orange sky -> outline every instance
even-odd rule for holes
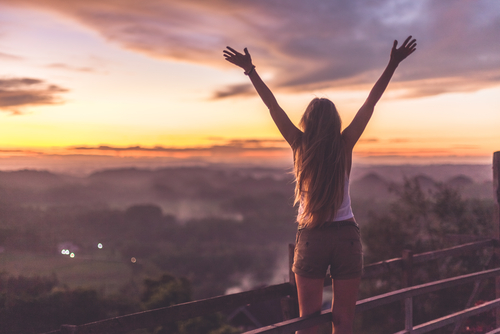
[[[360,0],[350,2],[315,0],[306,3],[298,0],[261,2],[220,0],[211,3],[199,0],[187,2],[162,1],[60,0],[0,0],[0,161],[4,168],[45,166],[47,161],[56,161],[106,156],[118,163],[130,164],[130,157],[160,164],[183,160],[249,163],[254,162],[291,163],[290,154],[262,103],[241,71],[223,60],[222,51],[227,44],[239,49],[248,47],[261,76],[265,79],[292,120],[297,123],[307,103],[315,96],[332,98],[347,126],[386,64],[393,39],[403,40],[410,33],[418,39],[417,52],[401,64],[354,153],[358,163],[490,163],[492,152],[500,149],[500,39],[497,28],[500,17],[500,3],[488,1],[457,1],[381,2],[375,7]]]

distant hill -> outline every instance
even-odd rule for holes
[[[263,195],[276,194],[288,199],[291,205],[293,194],[293,176],[289,170],[277,168],[248,168],[225,166],[211,166],[207,167],[175,167],[156,169],[122,168],[98,171],[84,177],[78,177],[37,170],[0,171],[0,201],[25,205],[51,206],[56,205],[101,205],[122,208],[137,204],[154,204],[159,206],[167,213],[189,217],[191,215],[202,216],[208,212],[212,215],[218,215],[224,202],[242,197],[258,197]],[[463,197],[492,198],[492,179],[480,181],[485,170],[484,166],[443,166],[376,166],[372,168],[365,166],[356,166],[351,176],[351,195],[354,201],[389,201],[396,198],[396,193],[390,190],[402,185],[405,178],[415,177],[424,191],[433,191],[438,183],[459,189]],[[440,171],[436,174],[428,174],[433,171]]]
[[[470,186],[475,183],[474,182],[471,178],[464,175],[460,175],[453,177],[446,181],[445,184],[451,187],[456,188],[461,188],[469,186]]]
[[[437,184],[435,180],[428,176],[423,174],[418,175],[413,178],[418,182],[420,187],[423,191],[427,193],[432,192],[436,190]]]
[[[449,179],[445,184],[450,187],[456,189],[461,193],[463,197],[468,198],[482,198],[484,199],[493,198],[493,181],[476,182],[471,178],[467,176],[463,175],[459,175]]]
[[[386,199],[395,197],[390,191],[390,183],[384,179],[376,173],[369,173],[360,179],[351,182],[351,198],[372,199],[379,199],[381,198]]]
[[[481,183],[492,180],[492,169],[491,164],[477,165],[453,165],[449,164],[435,165],[366,165],[354,164],[351,176],[353,180],[358,179],[369,173],[374,172],[390,182],[400,182],[405,178],[411,178],[420,175],[427,175],[437,182],[445,182],[451,178],[460,175],[467,176],[477,183]]]
[[[0,187],[22,188],[41,189],[59,186],[70,181],[71,178],[46,171],[28,170],[20,170],[16,171],[0,171]]]

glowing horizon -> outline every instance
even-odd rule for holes
[[[316,96],[330,97],[336,104],[346,126],[366,97],[370,88],[386,64],[393,38],[401,40],[411,33],[418,39],[417,52],[401,64],[392,83],[377,107],[373,118],[355,151],[355,161],[368,163],[415,162],[485,163],[500,146],[500,57],[494,21],[500,18],[500,5],[495,3],[458,1],[451,7],[429,1],[394,5],[391,0],[375,9],[361,1],[349,4],[316,0],[306,5],[297,0],[286,6],[270,1],[264,4],[223,1],[210,5],[200,0],[187,5],[167,0],[160,2],[141,2],[75,1],[64,3],[54,0],[0,0],[0,62],[3,66],[0,89],[0,160],[39,156],[95,156],[178,159],[223,157],[228,161],[290,161],[291,155],[263,105],[240,70],[223,61],[222,50],[227,44],[239,49],[248,46],[259,71],[296,124],[309,100]]]

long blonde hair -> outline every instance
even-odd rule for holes
[[[294,146],[294,169],[296,181],[295,194],[295,203],[300,202],[303,210],[298,217],[299,224],[314,227],[320,226],[328,219],[333,217],[342,203],[344,192],[344,186],[346,171],[345,147],[341,134],[341,119],[334,104],[330,100],[322,98],[315,98],[310,102],[303,115],[299,125],[303,131],[300,141]]]

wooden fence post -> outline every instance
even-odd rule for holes
[[[500,151],[496,151],[498,152],[494,152],[493,159],[493,193],[495,205],[494,210],[494,215],[493,219],[495,231],[494,236],[497,241],[494,254],[495,258],[495,266],[500,266],[500,246],[498,242],[500,239]],[[500,277],[495,277],[495,286],[496,298],[500,298]],[[500,328],[500,309],[496,309],[496,320],[497,328]]]
[[[295,288],[296,284],[295,279],[295,275],[292,269],[294,258],[295,248],[295,244],[289,244],[288,247],[289,272],[289,281]]]
[[[402,253],[402,288],[406,288],[413,285],[413,250],[404,249]],[[409,297],[404,299],[405,321],[405,330],[409,333],[413,332],[413,297]]]
[[[409,287],[413,285],[413,251],[411,250],[405,249],[402,253],[402,288],[404,288]]]
[[[292,270],[293,261],[295,246],[294,244],[289,244],[288,248],[289,260],[288,266],[289,268],[289,283],[293,286],[294,294],[287,297],[282,298],[281,301],[282,312],[283,320],[287,320],[299,317],[298,302],[297,298],[296,289],[295,275]]]

